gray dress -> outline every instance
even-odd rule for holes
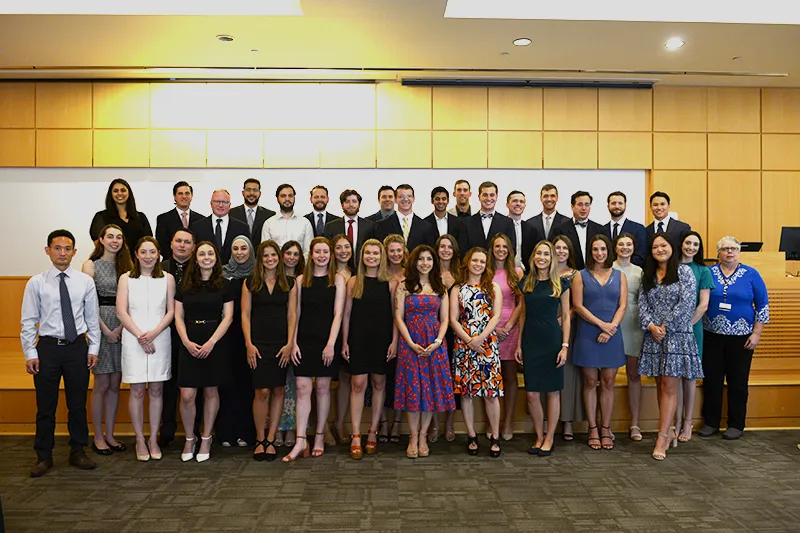
[[[94,261],[94,279],[99,301],[99,317],[108,328],[113,330],[120,326],[116,313],[116,304],[117,284],[116,267],[114,263],[99,259]],[[121,342],[110,344],[104,334],[101,338],[97,364],[93,370],[93,374],[107,374],[122,371],[121,358]]]
[[[583,379],[581,369],[574,366],[572,362],[572,353],[575,337],[577,318],[572,312],[572,316],[571,323],[569,347],[567,353],[567,360],[564,366],[564,383],[560,395],[560,401],[561,405],[560,414],[560,420],[563,422],[582,422],[585,418],[582,394],[583,388]],[[573,271],[570,275],[561,277],[571,283],[577,271]],[[540,395],[545,400],[546,395]]]
[[[641,353],[644,337],[644,331],[640,328],[639,321],[638,300],[641,287],[641,280],[643,272],[639,266],[632,264],[624,268],[620,267],[615,261],[613,268],[624,272],[627,278],[628,293],[626,313],[620,325],[622,332],[625,355],[638,358]]]

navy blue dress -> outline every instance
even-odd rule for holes
[[[580,367],[597,368],[618,368],[625,365],[626,359],[621,328],[616,333],[607,343],[599,343],[597,339],[602,332],[600,328],[578,317],[573,357],[573,364]],[[605,285],[601,285],[588,269],[579,271],[583,282],[583,305],[595,316],[604,322],[610,322],[618,309],[621,287],[622,272],[612,269],[611,274]]]

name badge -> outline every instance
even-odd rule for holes
[[[727,303],[720,303],[719,306],[719,310],[722,311],[730,311],[732,307],[731,304]]]

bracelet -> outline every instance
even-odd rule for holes
[[[562,347],[569,347],[569,344],[567,343],[562,343]]]
[[[439,338],[437,338],[436,337],[435,342],[440,345],[443,343],[443,340]]]

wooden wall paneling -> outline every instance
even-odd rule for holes
[[[376,134],[374,130],[327,130],[320,132],[320,165],[324,168],[376,168]]]
[[[207,110],[212,103],[208,100],[207,83],[183,83],[179,84],[161,83],[150,83],[150,122],[151,128],[160,129],[205,129],[207,125]]]
[[[432,87],[433,130],[486,130],[488,123],[488,92],[486,87]]]
[[[489,87],[488,92],[488,130],[510,130],[533,131],[542,129],[542,88],[517,88]]]
[[[762,133],[800,133],[800,88],[761,88],[762,120]]]
[[[705,87],[655,86],[653,96],[653,131],[660,132],[705,132],[707,125],[707,91]]]
[[[433,131],[433,168],[487,168],[488,160],[487,132],[473,131]]]
[[[670,195],[672,211],[677,213],[679,219],[690,224],[692,228],[703,236],[704,243],[708,243],[707,232],[707,206],[708,188],[706,171],[674,171],[656,170],[651,173],[651,191],[661,190]],[[652,222],[652,216],[648,208],[647,223]]]
[[[264,168],[320,168],[320,145],[319,132],[314,130],[302,130],[298,131],[286,130],[272,130],[263,132],[264,140]]]
[[[34,167],[36,164],[36,143],[35,130],[31,129],[0,129],[0,167]]]
[[[513,131],[488,131],[488,168],[527,169],[542,169],[542,132]]]
[[[431,87],[417,87],[403,86],[399,83],[378,83],[376,89],[376,101],[377,115],[376,120],[378,129],[428,130],[432,129],[432,92]]]
[[[596,131],[598,126],[598,89],[586,88],[545,88],[543,92],[543,130],[584,131]]]
[[[760,88],[734,87],[708,87],[707,92],[707,127],[709,132],[748,133],[759,133],[761,129],[761,111]]]
[[[784,134],[764,134],[762,137],[762,170],[800,170],[800,135]]]
[[[598,132],[598,168],[605,169],[652,169],[652,134],[648,132],[602,132]]]
[[[0,128],[33,128],[35,125],[35,84],[23,82],[0,83]]]
[[[150,130],[109,130],[95,129],[93,141],[93,166],[98,167],[148,167],[150,163]]]
[[[25,285],[27,284],[29,277],[4,277],[0,279],[0,293],[4,294],[0,301],[0,337],[15,337],[15,341],[14,346],[21,352],[21,348],[19,343],[20,327],[21,307]]]
[[[150,124],[150,87],[148,83],[94,83],[92,103],[93,109],[93,128],[110,128],[131,129],[148,128]]]
[[[263,168],[263,152],[264,144],[262,131],[256,130],[209,130],[207,142],[207,166],[219,168]]]
[[[696,133],[653,133],[653,169],[678,169],[682,170],[699,169],[707,169],[707,161],[706,134]]]
[[[432,132],[426,131],[378,130],[377,135],[377,168],[432,168]]]
[[[92,83],[65,83],[37,82],[36,87],[36,128],[92,128]]]
[[[600,131],[635,131],[652,132],[653,119],[653,91],[642,89],[612,89],[600,88],[598,92],[598,114]]]
[[[723,236],[732,235],[741,241],[761,241],[762,236],[761,227],[761,173],[757,171],[708,171],[708,240],[705,247],[707,257],[714,257],[714,244]]]
[[[543,168],[574,169],[597,169],[597,132],[544,132],[543,145]]]
[[[327,84],[322,86],[320,105],[320,127],[326,129],[374,129],[376,125],[376,89],[374,84],[343,84]]]
[[[61,130],[40,130],[36,131],[36,164],[40,167],[91,167],[93,154],[92,139],[92,130],[88,129],[76,130],[65,129]]]
[[[322,127],[321,114],[321,103],[325,86],[315,83],[268,83],[264,85],[266,96],[263,103],[266,109],[267,129],[313,129]]]
[[[794,172],[762,172],[761,217],[762,239],[765,251],[778,251],[782,226],[800,226],[800,211],[797,207],[797,200],[800,196],[800,171]]]
[[[761,139],[759,134],[713,133],[708,133],[708,168],[723,170],[759,170],[761,166]]]
[[[150,135],[150,167],[165,167],[206,168],[207,140],[207,132],[203,130],[151,130]]]
[[[265,102],[268,97],[268,93],[264,83],[213,83],[207,85],[205,90],[208,103],[205,110],[207,116],[206,121],[208,129],[255,129],[266,128],[268,124]]]

